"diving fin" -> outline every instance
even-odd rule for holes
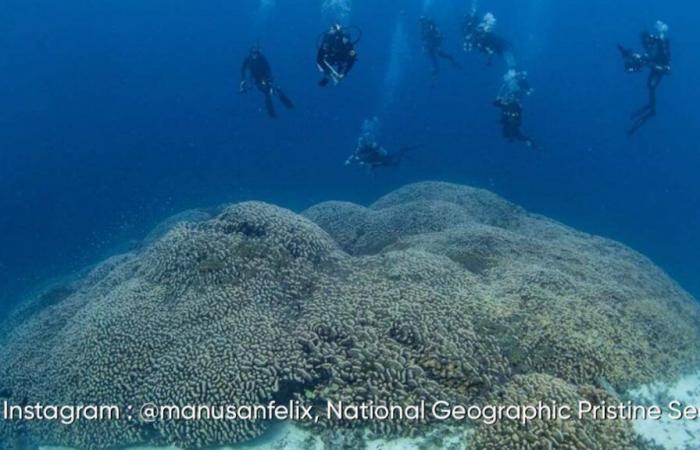
[[[266,96],[265,94],[265,104],[267,112],[269,117],[273,118],[277,117],[271,95],[267,94]]]
[[[288,109],[294,109],[294,105],[292,101],[284,94],[284,92],[279,89],[275,89],[278,97],[283,105]]]
[[[641,118],[647,115],[649,115],[653,108],[651,105],[648,104],[644,106],[633,112],[630,116],[631,120],[636,120]]]

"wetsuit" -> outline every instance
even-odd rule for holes
[[[501,111],[501,117],[500,122],[502,126],[502,133],[505,138],[512,142],[522,142],[533,148],[535,144],[531,138],[523,134],[521,130],[523,111],[522,104],[515,97],[508,100],[499,99],[494,102],[494,106],[498,107]]]
[[[402,149],[396,153],[390,153],[384,148],[375,142],[364,142],[359,144],[354,154],[346,161],[346,165],[355,162],[360,165],[372,169],[380,167],[391,167],[398,166],[403,159],[408,148]]]
[[[293,108],[293,104],[285,94],[277,87],[273,83],[271,67],[268,61],[264,55],[258,51],[252,51],[242,63],[241,72],[241,88],[244,92],[248,73],[249,73],[259,91],[263,93],[265,97],[265,104],[267,112],[270,117],[277,117],[272,98],[273,95],[277,95],[281,102],[289,109]]]
[[[511,45],[504,39],[483,27],[475,15],[468,15],[465,19],[462,28],[464,39],[464,51],[472,51],[475,49],[487,55],[488,59],[487,63],[491,65],[493,55],[503,56],[511,53]]]
[[[635,134],[645,123],[656,115],[657,96],[656,95],[657,89],[664,76],[668,75],[671,70],[671,58],[670,41],[664,37],[652,35],[648,33],[643,33],[642,38],[642,42],[645,52],[643,55],[636,53],[631,50],[618,46],[625,62],[625,69],[629,72],[641,72],[647,66],[650,70],[647,80],[648,103],[638,110],[632,115],[633,123],[628,132],[629,136]]]
[[[324,77],[318,84],[322,86],[326,86],[332,78],[337,83],[348,74],[353,67],[357,59],[357,54],[350,36],[346,32],[341,29],[337,29],[325,33],[322,41],[317,52],[317,56],[316,60],[318,68],[324,73]]]
[[[422,19],[422,39],[425,51],[427,52],[433,66],[433,75],[437,75],[439,72],[439,57],[448,60],[455,68],[462,68],[451,55],[441,50],[441,46],[443,41],[443,37],[439,31],[434,21],[430,19]]]

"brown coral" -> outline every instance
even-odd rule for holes
[[[569,413],[572,417],[565,419],[549,417],[546,411],[542,416],[525,422],[513,419],[503,419],[494,424],[482,423],[474,436],[471,449],[480,450],[499,450],[503,449],[524,450],[568,449],[573,450],[627,450],[636,448],[636,438],[630,422],[622,419],[612,420],[595,419],[586,414],[581,418],[577,417],[578,402],[585,401],[595,406],[618,401],[606,392],[590,386],[575,386],[548,375],[534,373],[522,376],[517,376],[509,383],[494,393],[487,401],[489,406],[526,406],[535,407],[540,403],[547,405],[553,411],[557,405],[565,405],[571,407]]]
[[[388,195],[369,208],[335,202],[315,206],[301,215],[255,201],[231,206],[210,219],[167,226],[168,232],[138,251],[108,261],[66,289],[53,291],[19,313],[0,353],[0,378],[11,400],[67,404],[259,404],[296,398],[321,404],[328,400],[404,404],[442,399],[477,403],[492,398],[506,382],[513,401],[523,386],[538,395],[559,395],[564,402],[587,392],[583,386],[605,381],[619,387],[679,373],[699,361],[695,344],[700,337],[700,310],[695,302],[648,260],[614,242],[580,233],[542,217],[532,215],[486,191],[442,183],[420,183]],[[50,422],[28,424],[25,431],[34,441],[93,449],[143,443],[202,447],[247,441],[264,433],[269,423],[238,421],[174,421],[150,424],[130,421],[81,423],[69,428]],[[365,427],[380,435],[413,434],[421,423],[321,421],[315,426],[326,430]],[[627,442],[627,430],[599,429],[588,423],[574,426],[598,444]],[[477,441],[481,448],[493,448],[505,439],[499,429],[480,432]],[[527,430],[503,428],[503,432],[526,438]],[[5,424],[0,433],[17,434]]]

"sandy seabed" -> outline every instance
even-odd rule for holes
[[[675,420],[671,419],[668,414],[664,414],[660,420],[639,420],[635,422],[634,428],[637,433],[661,446],[666,449],[675,450],[695,449],[700,448],[700,419],[691,420],[687,419]],[[657,383],[645,385],[631,391],[629,396],[639,403],[667,405],[670,401],[677,401],[685,405],[700,409],[700,370],[696,373],[684,377],[674,384],[662,383]]]

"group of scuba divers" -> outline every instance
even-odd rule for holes
[[[353,38],[351,34],[353,29],[344,27],[339,24],[334,24],[330,29],[322,34],[321,40],[318,48],[316,61],[318,69],[322,72],[323,77],[318,84],[322,87],[327,86],[332,80],[335,85],[339,84],[346,75],[351,71],[357,60],[356,46],[360,39],[359,35]],[[240,93],[248,92],[249,85],[252,81],[265,98],[265,106],[269,116],[275,118],[276,112],[273,101],[274,96],[278,97],[282,104],[289,109],[294,109],[294,104],[274,82],[270,65],[267,59],[263,54],[259,44],[250,50],[241,67]]]
[[[521,131],[523,119],[523,100],[533,92],[527,78],[527,72],[515,69],[515,60],[510,43],[493,31],[497,19],[490,13],[478,18],[475,10],[466,15],[461,27],[464,51],[470,52],[477,51],[487,56],[487,64],[491,66],[494,56],[503,58],[509,68],[493,105],[499,109],[503,137],[511,142],[520,142],[532,148],[538,148],[532,139]],[[632,115],[632,126],[627,130],[630,136],[637,132],[645,123],[656,115],[656,92],[661,80],[671,72],[671,56],[668,26],[657,20],[654,32],[641,32],[642,51],[640,52],[618,45],[627,73],[649,72],[647,83],[648,102]],[[318,86],[338,85],[350,73],[358,59],[357,46],[362,34],[357,28],[335,24],[320,36],[317,51],[316,64],[322,76]],[[294,104],[274,81],[270,65],[258,44],[252,48],[242,64],[240,89],[241,93],[246,93],[252,83],[263,94],[266,111],[270,117],[277,117],[273,100],[274,96],[288,109],[294,108]],[[404,149],[391,153],[378,144],[375,132],[363,132],[358,142],[357,148],[346,162],[371,169],[399,165],[408,149]],[[420,20],[421,36],[424,50],[432,65],[433,77],[437,76],[440,70],[440,59],[446,60],[455,69],[463,68],[454,57],[442,49],[444,38],[433,19],[423,16]]]

